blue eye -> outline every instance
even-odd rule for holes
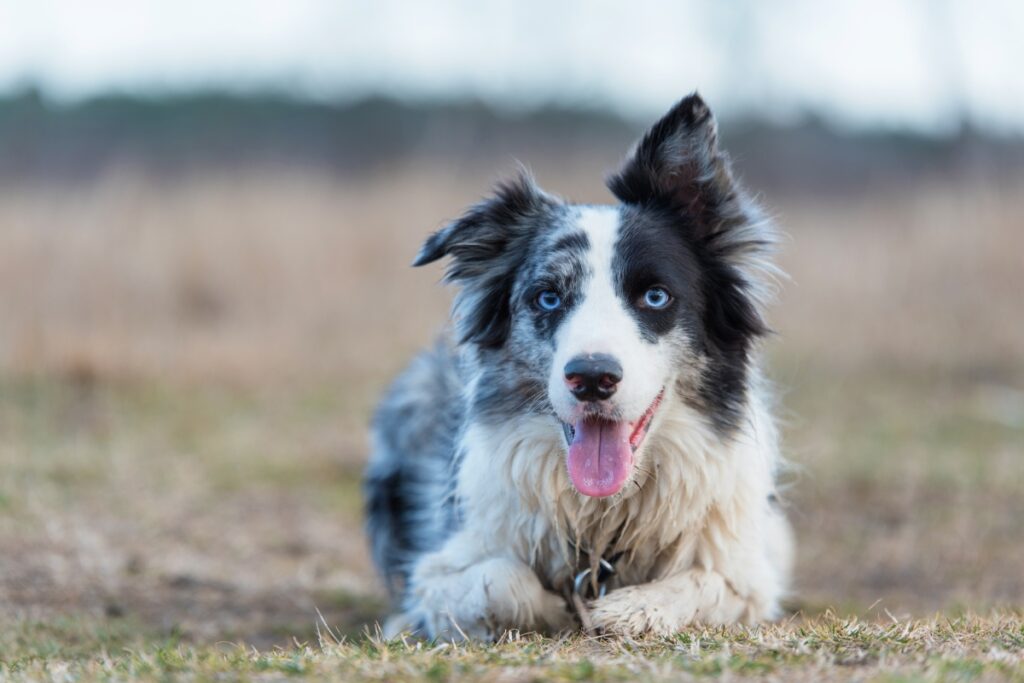
[[[644,293],[643,298],[643,306],[653,309],[664,309],[671,301],[671,297],[665,289],[660,287],[653,287]]]
[[[537,304],[542,310],[549,311],[553,311],[559,309],[562,303],[561,297],[555,292],[550,290],[545,290],[539,294],[536,300]]]

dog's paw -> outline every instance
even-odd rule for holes
[[[670,636],[695,623],[707,625],[728,625],[738,623],[752,623],[762,618],[757,604],[737,593],[720,574],[703,570],[692,570],[656,582],[621,588],[593,601],[590,606],[589,615],[592,628],[603,632],[634,636]]]
[[[410,610],[415,613],[413,621],[422,624],[421,630],[427,637],[455,641],[468,640],[493,641],[509,630],[555,632],[571,627],[573,620],[562,597],[544,589],[535,573],[524,563],[508,558],[490,558],[475,563],[458,565],[452,559],[440,554],[425,557],[416,569],[412,580]]]
[[[537,632],[556,634],[576,628],[575,618],[560,595],[543,591],[533,598],[532,605],[519,605],[520,612],[513,616],[495,611],[501,607],[492,603],[482,607],[478,613],[467,610],[455,615],[451,611],[435,612],[422,612],[417,616],[418,623],[422,624],[418,632],[428,638],[454,642],[474,641],[481,642],[495,642],[508,632]]]
[[[612,591],[606,595],[591,602],[589,606],[588,615],[591,627],[599,633],[636,637],[647,636],[669,636],[678,632],[692,621],[692,613],[688,615],[685,610],[681,610],[676,596],[666,595],[662,591],[649,587],[631,586]]]

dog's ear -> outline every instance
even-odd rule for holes
[[[422,266],[446,256],[453,258],[445,274],[445,282],[460,284],[462,288],[454,300],[453,309],[459,342],[473,342],[488,348],[501,347],[510,329],[510,298],[516,272],[525,257],[529,243],[547,212],[557,205],[557,200],[538,189],[529,174],[522,170],[515,179],[498,185],[493,196],[474,206],[462,216],[428,237],[411,265]]]
[[[745,348],[750,339],[768,331],[761,314],[763,305],[773,291],[773,276],[781,273],[769,260],[774,250],[775,236],[772,226],[734,178],[727,155],[719,149],[716,122],[709,108],[696,92],[679,102],[645,134],[619,172],[608,179],[608,188],[625,204],[666,206],[680,217],[680,226],[690,237],[703,263],[707,304],[705,319],[709,335],[718,345]]]
[[[697,214],[726,199],[734,183],[726,158],[719,152],[717,138],[717,124],[711,110],[696,92],[682,100],[647,131],[619,172],[608,179],[607,184],[618,199],[626,204],[641,204],[655,201],[668,202],[681,209]]]
[[[539,189],[526,171],[521,171],[515,178],[497,185],[492,196],[470,208],[465,214],[429,236],[412,263],[414,267],[425,265],[450,254],[454,260],[445,278],[451,281],[464,280],[480,267],[485,267],[489,259],[500,254],[519,237],[524,223],[554,203],[551,197]]]

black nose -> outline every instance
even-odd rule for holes
[[[580,401],[594,401],[607,399],[616,392],[617,385],[622,379],[622,366],[612,357],[605,354],[594,354],[574,358],[567,363],[564,370],[566,383],[573,395]]]

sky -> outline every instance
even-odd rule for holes
[[[111,90],[155,94],[213,87],[245,92],[272,89],[318,99],[346,99],[377,93],[408,98],[477,97],[517,109],[548,103],[608,107],[633,118],[648,118],[696,88],[723,114],[757,113],[782,120],[811,110],[845,126],[903,128],[940,132],[954,129],[963,118],[995,132],[1024,133],[1024,3],[1017,0],[701,0],[608,2],[604,0],[451,0],[430,2],[375,0],[0,0],[0,91],[39,85],[55,100],[72,100]]]

